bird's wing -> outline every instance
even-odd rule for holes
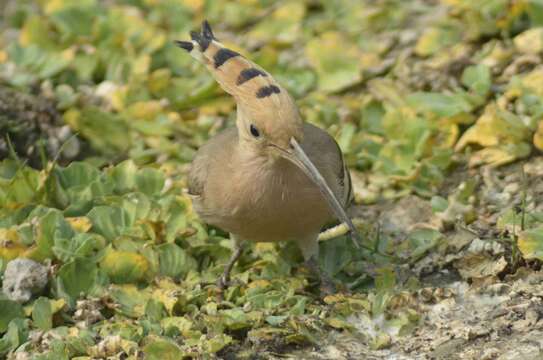
[[[325,131],[309,123],[304,123],[304,140],[301,145],[303,149],[325,179],[328,185],[345,208],[351,204],[354,198],[350,173],[345,163],[340,147],[332,136]]]

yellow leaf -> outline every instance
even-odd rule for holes
[[[160,278],[157,282],[157,288],[153,290],[152,294],[152,298],[164,304],[165,307],[169,314],[172,314],[175,306],[179,301],[179,293],[180,289],[179,286],[172,281],[171,278]]]
[[[64,299],[61,298],[56,300],[52,299],[50,301],[51,305],[52,313],[55,313],[63,309],[66,304],[66,302]]]
[[[67,221],[75,231],[84,233],[88,231],[92,226],[90,219],[84,216],[80,216],[82,217],[70,217],[66,218]]]
[[[173,327],[177,328],[180,333],[184,335],[188,333],[191,329],[193,325],[192,321],[189,320],[184,317],[174,316],[176,317],[169,317],[163,318],[160,322],[161,326],[163,329],[167,329],[171,327]]]
[[[530,131],[516,115],[504,110],[498,108],[497,104],[493,103],[486,107],[484,112],[474,125],[467,130],[461,137],[455,147],[456,152],[461,150],[469,144],[476,144],[485,147],[497,147],[501,149],[500,153],[506,152],[505,146],[512,144],[518,144],[529,139],[530,135]],[[501,158],[503,156],[495,151],[484,155],[494,158],[497,156]]]
[[[64,122],[68,124],[72,129],[77,131],[78,129],[78,125],[80,121],[81,113],[80,111],[74,108],[68,110],[64,113],[63,118]]]
[[[338,318],[329,318],[324,321],[330,326],[337,329],[349,329],[353,327],[353,326],[344,320],[342,320]]]
[[[19,245],[12,245],[14,246],[6,247],[0,247],[0,258],[7,262],[16,258],[23,254],[26,249],[27,251],[27,248],[23,246]]]
[[[20,242],[20,238],[19,234],[15,228],[0,228],[0,246],[4,246],[15,243],[19,243]]]
[[[126,110],[126,114],[131,118],[141,119],[148,120],[154,120],[154,118],[162,112],[163,106],[160,101],[153,100],[151,101],[142,101],[136,102],[130,105]]]
[[[150,66],[151,62],[151,58],[149,55],[145,54],[146,55],[141,55],[140,57],[136,58],[133,64],[133,71],[134,75],[145,75],[148,73]]]
[[[169,69],[162,68],[154,71],[150,74],[148,81],[148,86],[150,91],[154,93],[158,93],[158,92],[162,91],[168,87],[171,79],[171,70]]]
[[[149,269],[149,264],[146,258],[138,253],[126,251],[119,251],[110,249],[101,261],[101,266],[106,272],[113,282],[118,283],[128,283],[140,281],[144,279]]]
[[[428,147],[437,148],[445,148],[447,149],[452,148],[458,139],[459,133],[459,129],[458,125],[453,123],[449,124],[446,123],[441,126],[441,131],[437,135],[432,141],[433,142],[428,143]],[[432,149],[427,149],[430,151]]]
[[[521,53],[530,54],[537,54],[543,50],[543,27],[536,27],[525,31],[516,36],[513,41],[515,46]]]
[[[196,12],[200,12],[203,7],[204,3],[204,0],[184,0],[183,3],[183,5],[189,8],[193,11]]]
[[[119,86],[121,87],[117,87],[112,91],[110,99],[109,100],[112,106],[115,110],[120,111],[124,110],[124,109],[126,105],[126,100],[128,92],[128,86]]]
[[[335,294],[333,295],[328,295],[322,300],[327,304],[331,304],[340,303],[345,301],[345,296],[342,294]]]
[[[63,9],[66,5],[66,1],[64,0],[46,0],[48,1],[43,1],[44,5],[44,11],[46,14],[50,14],[58,10],[59,10]]]
[[[305,14],[305,5],[301,2],[290,1],[292,2],[283,2],[275,11],[260,22],[249,32],[248,37],[256,41],[263,42],[274,41],[284,43],[292,43],[298,38],[301,28],[301,21]]]
[[[76,51],[75,47],[70,47],[61,52],[61,57],[66,60],[71,61],[75,58],[75,55]]]
[[[435,54],[440,50],[453,43],[460,37],[454,30],[437,27],[430,27],[425,30],[419,38],[416,44],[415,49],[415,53],[420,56],[427,56]]]
[[[247,287],[249,288],[247,289],[260,288],[265,288],[271,285],[271,282],[267,280],[263,279],[258,279],[249,283]]]
[[[491,45],[491,49],[486,55],[480,62],[481,64],[492,68],[496,68],[509,62],[511,58],[514,54],[512,47],[506,46],[501,42],[496,41],[492,41],[487,44]]]
[[[28,248],[20,243],[20,238],[19,234],[16,229],[12,228],[8,229],[0,228],[0,258],[4,259],[5,261],[9,261],[18,257]]]
[[[533,229],[526,230],[520,233],[518,239],[518,246],[525,258],[530,259],[536,259],[543,260],[543,225]]]
[[[44,18],[36,15],[32,15],[25,21],[24,25],[19,34],[19,39],[20,45],[25,46],[25,47],[36,43],[43,45],[51,45],[51,41],[48,39],[47,34],[49,33],[48,24]]]
[[[543,151],[543,120],[540,120],[539,123],[537,130],[534,135],[533,138],[533,142],[536,148],[540,150],[541,151]]]
[[[534,70],[521,77],[520,82],[513,82],[510,86],[510,88],[506,91],[505,96],[508,99],[513,99],[517,97],[521,96],[528,90],[532,92],[538,96],[543,97],[543,68],[538,68]]]

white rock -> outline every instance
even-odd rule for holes
[[[48,267],[29,259],[22,258],[18,258],[8,262],[3,278],[3,291],[8,299],[21,303],[27,302],[35,295],[41,293],[47,284],[48,280]]]

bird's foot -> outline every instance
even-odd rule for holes
[[[231,282],[229,276],[227,276],[224,274],[222,274],[217,280],[216,285],[221,292],[228,288],[230,286]]]
[[[335,294],[337,290],[336,286],[334,282],[330,277],[325,274],[321,274],[319,290],[320,292],[320,296],[324,298],[326,296]]]
[[[222,275],[218,279],[216,284],[221,294],[226,288],[227,288],[231,285],[230,278],[230,274],[234,265],[241,255],[243,250],[242,246],[237,242],[235,242],[235,246],[234,251],[231,256],[226,266]]]

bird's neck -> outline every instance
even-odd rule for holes
[[[269,151],[259,144],[258,144],[253,141],[245,139],[242,137],[240,137],[236,149],[236,156],[241,164],[257,168],[267,168],[271,167],[275,163],[277,159],[270,155]]]

